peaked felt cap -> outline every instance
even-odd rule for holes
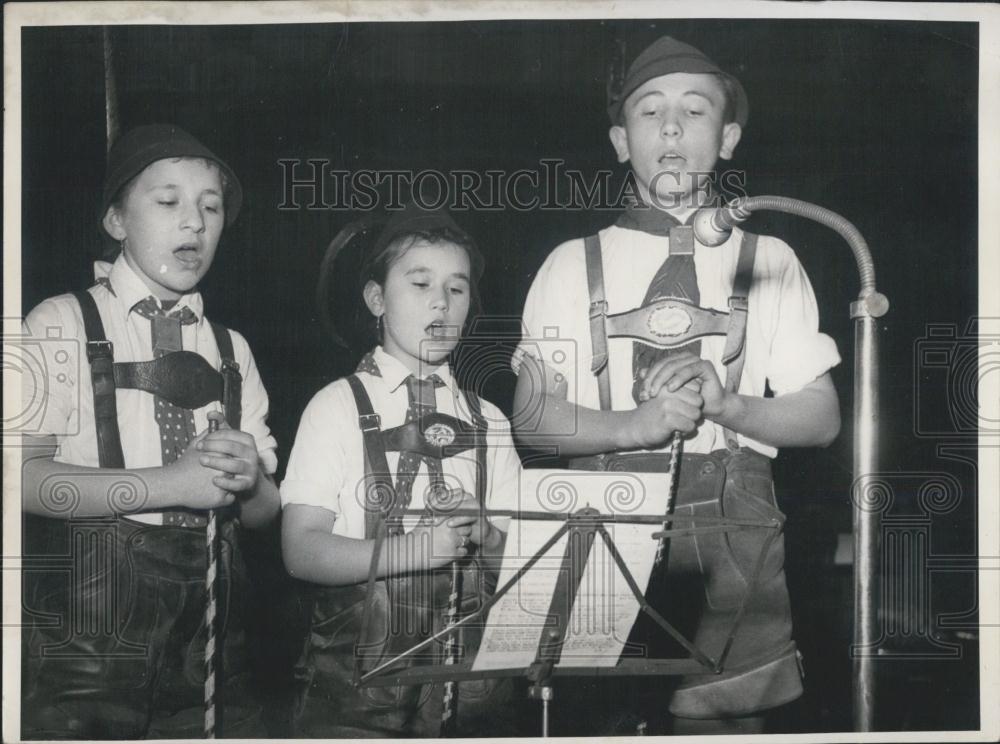
[[[681,72],[688,73],[712,73],[723,76],[732,82],[734,97],[733,103],[735,120],[741,127],[745,127],[748,117],[748,101],[744,88],[736,78],[722,70],[716,63],[695,47],[668,36],[663,36],[644,49],[631,64],[625,74],[621,91],[609,91],[608,112],[612,124],[618,124],[623,105],[627,98],[647,81],[663,75]]]

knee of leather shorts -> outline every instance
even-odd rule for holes
[[[700,574],[704,582],[707,602],[715,610],[732,610],[738,607],[758,559],[765,553],[757,581],[764,582],[777,576],[782,570],[784,554],[780,533],[784,518],[775,501],[769,458],[745,447],[737,451],[719,450],[709,454],[683,454],[679,465],[674,517],[692,517],[692,520],[674,520],[674,528],[685,526],[699,527],[698,518],[731,519],[727,532],[703,532],[672,538],[667,569],[672,574]],[[579,467],[616,472],[669,472],[669,453],[622,453],[573,461]]]

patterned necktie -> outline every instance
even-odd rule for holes
[[[669,237],[668,256],[654,276],[643,300],[643,307],[659,299],[672,298],[682,299],[699,306],[700,298],[694,260],[694,241],[692,227],[682,224],[670,214],[656,209],[629,208],[617,221],[618,226]],[[649,368],[661,358],[666,358],[686,350],[700,357],[701,345],[699,338],[681,347],[663,350],[636,340],[633,345],[633,398],[638,405],[641,386],[640,370]]]
[[[193,410],[179,407],[154,394],[154,415],[159,428],[162,460],[163,466],[176,461],[196,434]],[[152,346],[154,358],[159,358],[165,355],[182,349],[181,338],[181,326],[196,323],[198,318],[188,306],[166,314],[153,297],[148,297],[134,306],[135,312],[151,321]],[[163,513],[164,525],[198,527],[206,525],[208,519],[200,513],[185,511],[169,511]]]
[[[398,504],[403,508],[407,508],[411,502],[413,483],[418,472],[421,460],[426,460],[431,492],[444,485],[443,474],[440,460],[433,458],[424,458],[418,453],[405,450],[400,453],[397,469],[396,494]],[[438,375],[434,374],[423,380],[411,374],[405,379],[408,395],[408,406],[406,414],[405,423],[417,422],[424,416],[436,411],[436,388],[445,385]],[[402,524],[391,526],[392,534],[402,534]]]

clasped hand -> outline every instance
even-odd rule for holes
[[[191,441],[181,456],[173,463],[167,466],[177,489],[180,505],[195,509],[211,509],[229,505],[235,501],[235,492],[248,492],[254,489],[260,476],[260,465],[255,441],[251,435],[229,427],[221,413],[213,412],[208,414],[209,419],[218,423],[219,427],[215,432],[204,431]]]
[[[728,394],[722,385],[712,364],[686,351],[659,360],[647,369],[639,370],[639,405],[635,411],[633,431],[637,447],[652,448],[663,446],[675,431],[685,435],[693,432],[703,418],[715,418],[723,412]]]
[[[456,559],[464,557],[472,552],[471,546],[490,546],[500,535],[485,515],[485,511],[476,499],[469,493],[457,489],[441,492],[435,503],[429,505],[430,510],[410,533],[416,542],[430,545],[430,554],[427,558],[428,565],[432,568],[444,566]],[[468,514],[454,514],[462,510],[473,512]]]

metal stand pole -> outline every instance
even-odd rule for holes
[[[542,730],[542,738],[548,738],[549,734],[549,705],[553,698],[553,688],[550,686],[544,686],[541,690],[541,698],[543,707]]]
[[[853,662],[854,726],[857,731],[874,731],[876,689],[874,656],[878,633],[878,558],[881,516],[877,508],[866,504],[868,482],[878,466],[878,417],[877,322],[860,302],[852,303],[852,315],[855,319],[854,423],[855,427],[853,463],[854,615]]]
[[[105,92],[106,126],[106,148],[108,152],[118,137],[120,128],[119,119],[119,112],[116,79],[114,67],[114,51],[110,28],[106,26],[103,29],[103,57]]]
[[[853,252],[859,273],[861,289],[857,300],[851,304],[851,317],[855,320],[854,419],[853,479],[852,484],[854,551],[854,620],[853,669],[854,725],[856,731],[871,731],[874,727],[876,686],[873,654],[878,634],[877,586],[880,528],[880,517],[874,495],[868,492],[869,483],[878,466],[878,409],[877,320],[888,311],[888,299],[876,291],[874,265],[866,242],[854,225],[836,213],[813,204],[781,196],[757,196],[737,199],[720,209],[707,209],[696,216],[694,227],[698,240],[706,245],[720,245],[727,240],[733,227],[743,222],[757,209],[771,210],[805,217],[830,227],[843,237]]]

